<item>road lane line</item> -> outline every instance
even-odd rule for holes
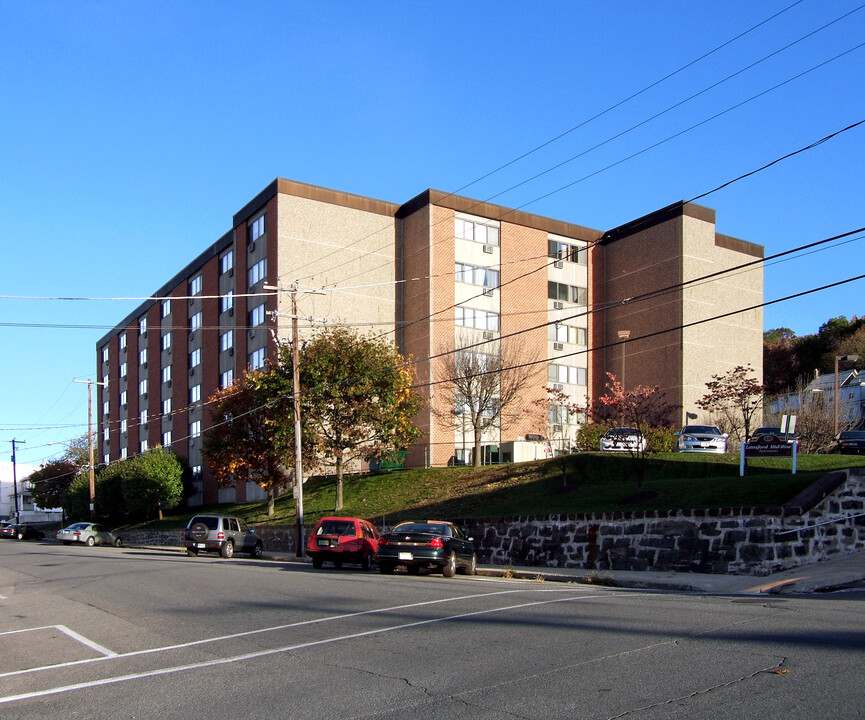
[[[90,681],[38,691],[0,697],[0,704],[46,696],[109,685],[133,680],[172,674],[250,660],[327,644],[366,637],[438,623],[557,603],[600,598],[605,595],[582,595],[582,596],[559,598],[522,603],[503,607],[475,611],[407,623],[325,639],[305,642],[278,648],[247,653],[231,657],[136,673]],[[422,605],[430,603],[418,603]]]
[[[65,634],[71,638],[101,654],[105,658],[92,658],[89,660],[100,659],[104,659],[117,656],[116,653],[100,645],[63,625],[51,625],[32,628],[0,632],[0,636],[18,634],[43,630],[57,630]]]
[[[109,656],[84,659],[25,669],[0,673],[1,678],[100,662],[116,657],[123,658],[187,648],[207,644],[310,625],[382,613],[450,602],[525,592],[573,592],[573,589],[563,588],[528,589],[522,588],[432,600],[319,618],[263,628],[166,646],[122,653],[115,653]],[[46,626],[35,630],[53,628],[58,626]],[[29,630],[15,630],[8,633],[25,632]]]

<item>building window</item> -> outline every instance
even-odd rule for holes
[[[198,329],[202,326],[202,312],[196,312],[190,319],[190,332],[193,332]]]
[[[189,281],[189,296],[195,296],[201,294],[202,290],[202,279],[201,275],[197,275]]]
[[[265,234],[266,228],[266,215],[264,213],[248,224],[248,242],[252,243],[260,237]]]
[[[198,366],[201,362],[201,349],[196,347],[189,355],[189,367],[194,368]]]
[[[103,385],[104,387],[108,387],[109,381],[109,376],[107,375],[103,375],[103,380],[102,378]]]
[[[491,245],[498,246],[500,233],[499,228],[497,224],[488,224],[459,218],[455,218],[455,234],[456,238],[469,240],[487,245]]]
[[[248,359],[249,368],[254,371],[263,367],[265,358],[265,348],[260,348],[249,354]]]
[[[110,409],[109,403],[110,402],[106,401],[103,404],[103,415],[109,415]]]
[[[191,387],[189,392],[190,404],[194,404],[200,402],[201,398],[201,385],[199,384]]]
[[[225,351],[231,349],[233,346],[233,330],[229,330],[224,333],[220,335],[220,350]]]
[[[587,252],[585,246],[583,247],[556,240],[548,239],[548,256],[556,260],[561,260],[586,265]]]
[[[105,426],[103,433],[103,437],[105,441],[109,441],[109,428]]]
[[[455,309],[455,324],[458,326],[471,327],[483,330],[492,331],[499,331],[499,314],[482,310],[457,306]]]
[[[140,351],[139,356],[139,362],[142,366],[147,364],[147,348],[144,348]]]
[[[249,327],[257,327],[265,323],[265,304],[262,303],[253,308],[249,313]]]
[[[164,318],[170,315],[171,311],[171,299],[167,299],[162,301],[161,306],[161,316]]]
[[[140,453],[145,453],[148,449],[148,441],[145,439],[140,442]]]
[[[168,351],[171,347],[171,333],[169,332],[161,336],[161,347],[163,351]]]
[[[163,416],[167,416],[171,415],[172,411],[172,398],[168,398],[162,401],[162,412]]]
[[[230,250],[220,257],[220,274],[224,274],[228,272],[233,269],[233,251]]]
[[[233,294],[230,290],[220,297],[220,312],[226,312],[233,307]]]
[[[124,378],[127,376],[127,364],[128,363],[124,362],[120,364],[119,369],[119,377]]]
[[[171,365],[162,368],[162,382],[167,383],[171,382],[172,377],[171,372]]]
[[[105,454],[103,457],[103,463],[104,465],[108,465],[110,462],[110,456],[109,454]]]
[[[233,370],[230,369],[220,375],[220,388],[225,389],[233,385]]]
[[[587,329],[580,327],[575,327],[557,323],[548,326],[548,339],[557,342],[574,344],[584,346],[587,344]]]
[[[120,349],[125,349],[127,346],[127,337],[125,332],[120,334],[119,339],[119,345]]]
[[[140,415],[139,422],[141,426],[146,426],[148,421],[148,415],[147,410],[141,410]]]
[[[148,386],[148,382],[146,378],[139,382],[139,395],[147,395]]]
[[[121,420],[120,428],[122,433],[126,435],[128,427],[128,422],[125,418]]]
[[[200,436],[201,432],[201,420],[197,420],[190,423],[190,428],[189,433],[191,438],[195,438]]]
[[[549,382],[586,386],[587,382],[587,372],[586,368],[566,366],[551,363],[548,367],[548,378]]]
[[[121,449],[121,459],[126,459],[127,457],[127,449],[128,448],[124,447],[122,448]]]
[[[248,273],[248,286],[251,286],[260,281],[266,279],[267,265],[266,259],[262,259],[249,268]]]
[[[500,275],[498,270],[482,267],[478,267],[462,263],[456,263],[455,270],[455,277],[456,281],[490,288],[494,288],[499,286]]]
[[[548,299],[563,301],[579,304],[577,305],[588,305],[587,288],[569,285],[552,281],[548,281]]]
[[[124,390],[119,393],[120,406],[125,407],[127,403],[127,392],[128,391]]]
[[[147,331],[147,317],[142,317],[139,321],[139,335],[145,335]]]
[[[162,438],[162,445],[165,447],[169,447],[172,442],[172,434],[170,430],[163,433]]]
[[[109,350],[108,346],[106,346],[102,348],[102,361],[104,362],[108,362],[109,358]]]

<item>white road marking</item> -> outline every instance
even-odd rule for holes
[[[604,595],[582,595],[578,596],[550,599],[521,603],[504,607],[481,610],[395,625],[382,628],[276,648],[248,653],[230,657],[108,678],[15,695],[0,697],[0,704],[46,696],[140,679],[200,669],[269,656],[327,644],[437,623],[563,602],[600,598]],[[290,627],[386,611],[381,609],[330,618],[301,622],[280,627]],[[452,598],[442,600],[411,604],[397,607],[402,608],[415,607],[466,598]],[[156,651],[154,650],[115,655],[116,659]],[[164,648],[164,650],[192,646],[204,641],[196,642]],[[519,591],[515,590],[487,594],[492,595],[506,594]],[[480,597],[476,595],[467,597]],[[52,667],[65,667],[61,665]]]
[[[34,632],[42,630],[57,630],[65,634],[75,640],[101,654],[106,657],[94,659],[103,659],[118,656],[116,653],[92,641],[63,625],[53,625],[9,631],[0,632],[0,636],[18,634],[28,632]]]

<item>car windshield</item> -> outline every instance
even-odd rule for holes
[[[865,440],[865,431],[845,431],[840,434],[840,439],[845,440]]]
[[[322,522],[317,531],[317,535],[334,535],[338,536],[351,534],[355,533],[354,523],[350,521],[342,521],[333,520]]]
[[[757,429],[754,433],[754,435],[780,435],[781,433],[780,427],[762,427]]]
[[[640,434],[638,430],[634,428],[613,428],[608,431],[608,434],[613,435],[635,435]]]
[[[67,527],[66,530],[81,530],[85,529],[90,525],[87,523],[76,523],[72,525]]]
[[[399,533],[417,533],[434,534],[449,535],[448,526],[443,523],[425,523],[407,522],[396,526],[392,531]]]
[[[189,522],[189,527],[199,523],[203,524],[210,530],[217,530],[219,525],[219,518],[214,516],[196,516]]]
[[[700,434],[721,435],[720,431],[716,426],[694,425],[684,426],[681,434]]]

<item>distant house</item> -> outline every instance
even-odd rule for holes
[[[769,409],[772,414],[794,413],[804,404],[813,407],[816,403],[822,406],[827,415],[833,415],[835,406],[835,378],[834,374],[819,374],[800,392],[787,393],[779,396],[769,403]],[[850,422],[855,426],[865,425],[865,372],[854,369],[838,372],[839,406],[839,421],[846,426]]]
[[[39,467],[18,463],[15,468],[15,476],[17,480],[17,517],[15,512],[16,492],[16,484],[13,480],[13,465],[9,462],[0,462],[0,519],[9,520],[19,520],[23,523],[34,523],[53,522],[62,520],[62,508],[44,509],[39,507],[34,503],[32,493],[32,485],[28,479],[29,475],[36,471]]]

